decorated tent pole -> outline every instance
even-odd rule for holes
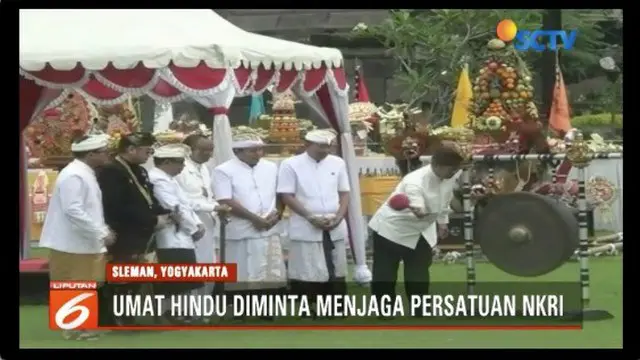
[[[556,68],[557,58],[553,51],[545,51],[542,55],[543,58],[541,63],[542,85],[542,109],[543,111],[542,122],[548,122],[553,100],[553,91],[556,81]],[[562,9],[547,9],[543,11],[542,28],[549,31],[560,29],[562,29]],[[550,40],[546,36],[544,40],[546,46]]]
[[[151,97],[147,96],[143,96],[138,98],[140,122],[141,123],[142,131],[149,132],[153,132],[155,116],[155,101]]]
[[[358,63],[358,61],[356,58],[356,64],[354,70],[354,100],[358,102],[359,97],[360,77],[360,67]]]
[[[368,89],[365,82],[361,66],[358,59],[356,59],[356,64],[354,70],[354,102],[358,103],[371,103],[370,99]],[[379,128],[380,130],[380,126],[377,115],[374,114],[366,120],[370,127],[368,131],[368,135],[374,143],[378,144],[382,143]]]
[[[354,102],[371,102],[367,86],[366,85],[362,71],[361,65],[359,64],[356,58],[356,65],[354,71]]]

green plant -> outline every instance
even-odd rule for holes
[[[356,25],[352,38],[375,38],[388,49],[387,53],[400,64],[394,79],[405,88],[404,99],[412,103],[422,100],[430,104],[429,111],[433,118],[445,122],[449,121],[455,91],[462,64],[469,63],[471,73],[476,73],[481,59],[487,59],[487,42],[496,36],[496,26],[501,19],[512,19],[520,29],[538,29],[542,26],[543,10],[523,10],[505,9],[487,10],[465,9],[437,9],[433,10],[400,9],[390,11],[389,18],[379,24],[370,26],[363,23]],[[601,72],[598,62],[600,57],[600,49],[606,44],[602,42],[603,34],[599,26],[585,18],[583,12],[574,10],[563,10],[563,28],[577,30],[579,34],[574,49],[564,52],[561,58],[563,71],[568,84],[575,77],[581,77],[588,67],[596,67]],[[530,51],[519,54],[524,62],[535,65],[542,55],[538,52]],[[533,66],[531,77],[535,78],[535,70],[537,66]]]
[[[524,10],[493,10],[487,11],[448,9],[426,10],[401,9],[390,11],[389,18],[377,25],[369,27],[363,24],[354,28],[354,36],[363,36],[375,38],[385,47],[389,49],[388,53],[398,62],[399,66],[395,79],[405,87],[404,98],[413,104],[426,100],[430,103],[429,112],[434,119],[441,119],[448,122],[462,64],[470,64],[470,73],[475,73],[475,63],[481,59],[485,59],[488,51],[486,43],[495,37],[496,26],[501,19],[511,19],[524,28],[535,28],[540,26],[542,14],[538,11]]]
[[[573,117],[571,120],[572,125],[577,128],[586,127],[600,127],[611,126],[618,129],[622,127],[622,114],[617,114],[613,115],[609,113],[599,113],[597,114],[589,114]]]

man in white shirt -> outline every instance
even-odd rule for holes
[[[49,268],[51,280],[104,281],[106,247],[112,244],[116,238],[105,222],[102,204],[102,194],[96,178],[95,169],[110,161],[107,150],[108,136],[84,136],[73,142],[71,149],[75,159],[59,173],[44,223],[39,246],[49,249]],[[68,339],[92,339],[96,337],[96,333],[84,331],[66,331],[62,334]]]
[[[454,148],[442,146],[435,151],[429,164],[406,175],[396,187],[390,198],[397,194],[405,194],[409,200],[409,209],[395,210],[388,205],[389,199],[376,211],[369,223],[369,227],[373,230],[373,244],[374,248],[373,267],[372,294],[377,296],[394,295],[400,261],[404,263],[404,282],[407,295],[423,295],[429,292],[429,268],[432,262],[432,248],[436,246],[439,237],[446,237],[447,232],[449,208],[457,178],[460,176],[463,159]]]
[[[184,169],[184,159],[189,150],[187,146],[182,144],[171,144],[158,147],[155,151],[153,157],[155,167],[149,171],[149,179],[153,186],[153,193],[161,207],[172,212],[175,223],[170,223],[157,229],[155,235],[158,263],[197,264],[195,249],[195,243],[205,235],[206,229],[197,215],[192,209],[190,201],[182,190],[175,178]],[[154,288],[155,292],[166,296],[186,294],[195,289],[203,286],[203,283],[158,283]],[[183,317],[166,317],[171,321],[179,323],[187,322],[191,320]]]
[[[281,231],[278,225],[282,215],[282,207],[277,200],[276,187],[278,168],[275,163],[262,159],[264,143],[256,136],[249,134],[234,135],[232,146],[236,157],[221,164],[214,169],[214,191],[217,201],[231,208],[231,215],[226,226],[225,262],[236,263],[238,267],[238,284],[227,284],[225,289],[232,293],[252,291],[250,293],[275,293],[282,292],[286,286],[286,270],[280,240]]]
[[[292,212],[289,222],[289,236],[290,237],[288,267],[291,289],[294,294],[303,294],[313,297],[320,294],[345,294],[347,269],[345,241],[347,237],[347,226],[344,218],[347,211],[350,189],[345,161],[338,157],[330,154],[332,145],[336,136],[334,132],[326,130],[316,130],[308,133],[305,138],[307,144],[306,151],[283,161],[280,166],[278,178],[278,191],[284,203]]]
[[[213,141],[202,134],[197,133],[187,136],[183,143],[190,148],[190,154],[185,160],[183,169],[176,179],[185,195],[189,199],[194,210],[205,228],[205,234],[196,244],[195,252],[198,263],[214,263],[218,261],[216,239],[218,235],[216,212],[223,209],[214,199],[211,188],[212,184],[207,164],[213,153]],[[212,294],[214,283],[209,283],[195,291],[199,294]]]

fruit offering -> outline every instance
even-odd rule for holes
[[[378,107],[370,102],[354,102],[349,105],[349,119],[351,127],[355,151],[357,156],[361,156],[365,155],[367,144],[368,134],[373,128],[372,123],[376,122]]]
[[[179,144],[185,139],[186,135],[185,133],[170,129],[161,132],[157,132],[153,134],[158,145]],[[116,136],[119,138],[121,135],[121,133],[113,133],[112,137]]]
[[[90,130],[96,111],[92,111],[93,107],[81,94],[74,92],[68,95],[58,106],[47,110],[32,122],[25,130],[25,136],[26,144],[32,154],[33,157],[42,158],[68,156],[72,155],[70,150],[73,139],[86,133]]]
[[[232,130],[232,136],[235,136],[241,134],[249,134],[258,137],[264,141],[268,140],[269,135],[269,131],[261,128],[253,128],[248,126],[242,125],[231,128],[233,129]]]
[[[295,108],[295,104],[299,102],[291,91],[288,91],[280,94],[274,95],[273,104],[273,115],[269,130],[269,142],[281,145],[281,154],[288,154],[296,150],[300,143],[300,129],[299,122],[296,115]]]
[[[496,45],[494,40],[488,44],[490,55],[483,65],[473,83],[473,89],[474,97],[471,103],[471,122],[474,129],[480,131],[506,131],[510,123],[519,119],[525,114],[537,119],[537,111],[533,99],[533,91],[532,80],[526,68],[515,52],[511,49]]]

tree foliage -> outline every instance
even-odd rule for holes
[[[457,79],[462,64],[468,63],[472,74],[477,71],[488,50],[486,46],[487,42],[495,37],[495,28],[501,19],[512,19],[520,29],[536,29],[542,26],[542,10],[456,10],[449,9],[423,10],[402,9],[390,11],[390,17],[378,25],[369,27],[363,26],[355,27],[356,36],[370,36],[378,40],[388,49],[388,53],[398,61],[399,67],[395,78],[405,89],[404,97],[412,102],[428,101],[434,118],[443,121],[448,119]],[[602,36],[597,26],[593,24],[587,25],[580,21],[580,15],[564,10],[563,19],[565,29],[577,29],[579,34],[574,49],[563,53],[563,61],[570,66],[570,71],[577,69],[584,69],[597,63],[600,56],[593,50],[602,46],[601,40]],[[528,52],[522,54],[523,60],[530,64],[540,57],[540,53]]]

